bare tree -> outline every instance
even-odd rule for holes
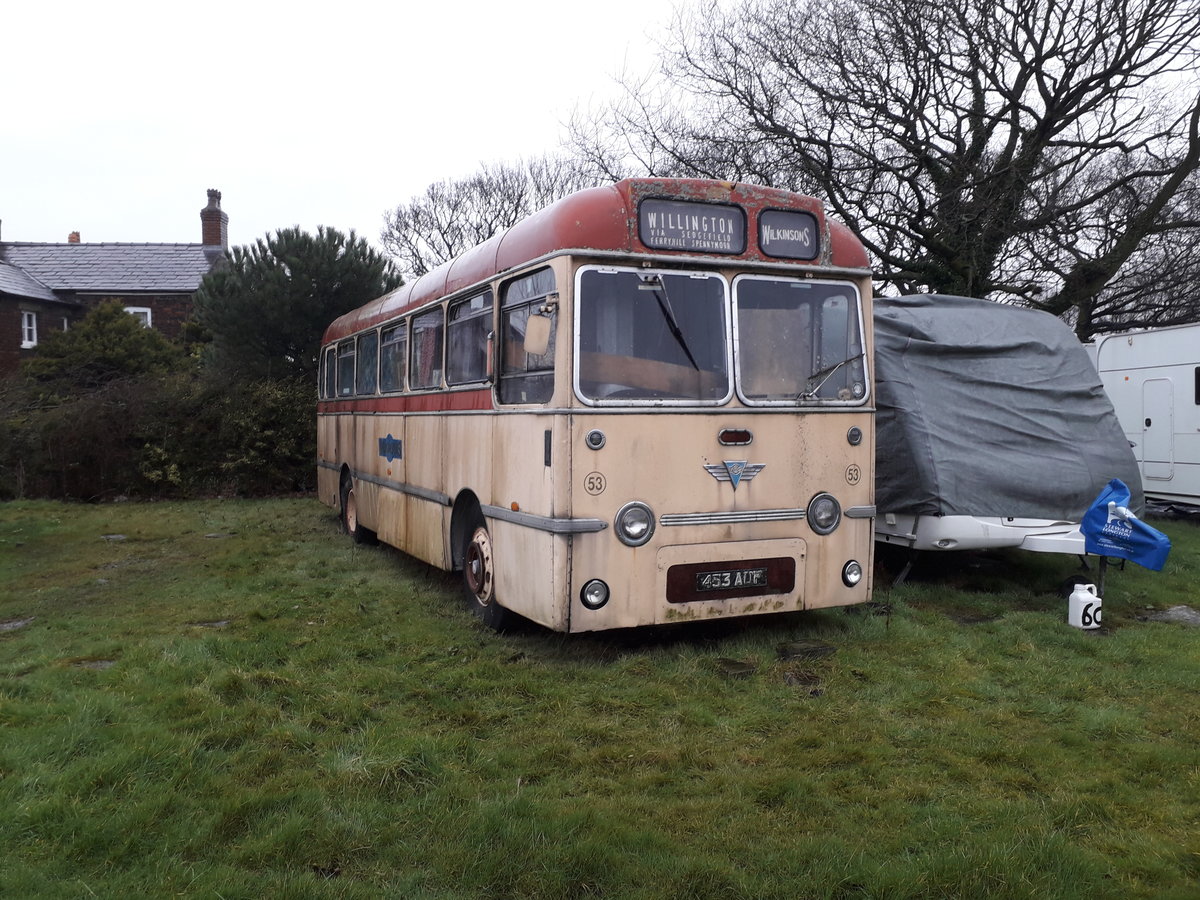
[[[386,213],[380,241],[406,277],[417,277],[507,228],[531,213],[574,191],[598,182],[581,164],[565,157],[548,155],[515,164],[485,164],[474,174],[462,180],[446,180],[430,184],[424,193]]]
[[[1198,224],[1176,199],[1200,164],[1200,0],[744,0],[731,8],[715,4],[678,15],[658,79],[627,84],[626,96],[601,115],[579,115],[572,124],[572,151],[595,170],[753,179],[817,193],[862,239],[877,261],[881,281],[899,291],[928,290],[1030,303],[1073,319],[1082,337],[1106,319],[1096,305],[1111,283],[1110,301],[1137,279],[1125,267],[1147,267],[1137,259],[1159,240],[1187,244]]]
[[[1147,230],[1136,250],[1096,295],[1074,305],[1066,315],[1081,335],[1200,322],[1200,178],[1193,175],[1185,189],[1175,196],[1170,206]],[[1060,293],[1057,307],[1043,307],[1057,313],[1066,306]]]

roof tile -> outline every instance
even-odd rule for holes
[[[0,293],[5,293],[17,296],[46,301],[55,302],[59,300],[49,288],[29,275],[21,269],[0,260]]]
[[[101,291],[142,292],[194,292],[221,254],[219,248],[207,247],[202,244],[60,243],[6,242],[0,245],[0,259],[19,268],[51,290],[81,292]]]

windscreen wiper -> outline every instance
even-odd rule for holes
[[[701,370],[689,347],[676,318],[670,303],[665,283],[660,275],[654,274],[639,275],[639,289],[652,291],[657,301],[659,308],[671,333],[696,371]]]
[[[819,391],[834,373],[846,364],[856,361],[862,357],[862,353],[859,353],[812,373],[806,380],[805,389],[795,399],[813,399]],[[819,383],[812,384],[819,379]]]

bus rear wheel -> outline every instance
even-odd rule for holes
[[[373,535],[369,530],[362,526],[358,518],[357,502],[352,479],[347,475],[342,481],[340,494],[341,506],[341,520],[343,528],[356,544],[369,543]]]
[[[491,540],[486,525],[479,521],[469,530],[463,554],[463,577],[464,593],[468,604],[484,624],[497,631],[503,631],[510,623],[510,612],[497,602],[495,591],[495,568]]]

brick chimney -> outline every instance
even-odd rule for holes
[[[68,243],[77,244],[81,242],[80,232],[74,231],[69,234],[68,239]]]
[[[228,215],[221,211],[221,192],[210,188],[207,192],[208,204],[200,213],[202,224],[202,242],[204,246],[220,247],[223,251],[228,251]]]

